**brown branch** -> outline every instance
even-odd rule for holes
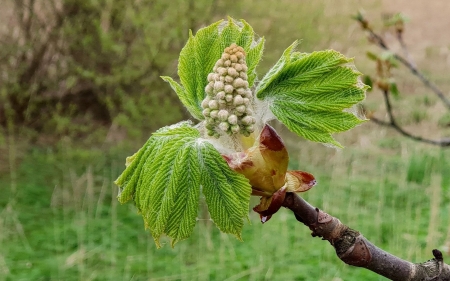
[[[442,147],[450,147],[450,139],[433,140],[414,135],[404,130],[397,122],[394,116],[392,107],[390,99],[390,95],[388,90],[383,90],[383,96],[385,103],[386,110],[389,117],[389,122],[384,121],[372,116],[371,115],[370,120],[380,125],[390,127],[394,129],[398,132],[404,136],[413,140],[434,145]]]
[[[437,86],[425,77],[423,73],[419,71],[415,65],[407,59],[404,58],[390,49],[382,37],[373,31],[373,29],[367,25],[367,21],[364,18],[358,19],[358,20],[363,28],[365,30],[369,33],[369,37],[370,41],[374,43],[379,47],[385,50],[389,51],[393,54],[394,58],[408,68],[412,74],[419,78],[419,79],[424,85],[430,89],[439,97],[446,107],[450,110],[450,101]],[[401,40],[401,45],[404,40]]]
[[[294,193],[287,193],[284,201],[283,206],[294,212],[296,219],[310,228],[312,232],[312,237],[321,237],[329,242],[335,248],[337,256],[345,263],[353,266],[366,268],[378,274],[395,281],[417,281],[421,280],[438,281],[450,281],[450,266],[443,261],[442,253],[437,250],[433,250],[434,258],[428,261],[422,263],[416,264],[401,259],[377,247],[370,242],[357,231],[352,229],[340,222],[340,220],[312,206],[298,195]]]
[[[397,31],[396,34],[397,39],[401,47],[405,57],[410,64],[411,65],[415,68],[417,68],[417,67],[413,60],[403,39],[403,32]]]

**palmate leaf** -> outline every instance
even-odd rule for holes
[[[264,37],[256,41],[252,27],[246,22],[242,20],[238,22],[229,17],[227,21],[220,21],[199,30],[195,36],[190,32],[188,41],[180,53],[178,68],[178,74],[181,81],[181,85],[170,77],[164,76],[161,78],[169,83],[193,117],[200,120],[204,119],[202,112],[201,103],[205,96],[205,87],[207,84],[207,76],[213,69],[215,63],[221,56],[225,48],[234,43],[244,48],[246,55],[246,61],[248,68],[248,81],[251,88],[256,78],[255,68],[262,56],[264,43]]]
[[[258,99],[267,101],[272,112],[277,118],[292,131],[306,139],[336,146],[342,147],[331,135],[332,133],[346,131],[365,121],[352,114],[343,110],[351,107],[365,98],[365,91],[367,87],[357,80],[361,74],[348,65],[352,60],[333,50],[319,51],[308,54],[304,53],[294,52],[297,42],[293,43],[283,54],[279,60],[263,78],[256,89]]]
[[[164,234],[172,238],[172,245],[190,236],[195,225],[197,216],[200,190],[203,190],[212,218],[218,227],[224,232],[235,234],[239,239],[243,223],[247,215],[251,187],[245,177],[236,173],[230,169],[219,153],[211,144],[200,138],[199,131],[188,122],[183,122],[172,126],[165,127],[155,132],[141,149],[128,160],[128,166],[116,182],[121,191],[117,199],[122,203],[132,200],[143,217],[145,225],[150,231],[158,247],[160,247],[159,239]]]
[[[211,217],[219,229],[223,232],[235,234],[241,240],[241,230],[243,226],[243,219],[247,217],[251,192],[251,187],[247,178],[231,170],[226,162],[212,145],[208,142],[204,142],[199,145],[199,156],[201,157],[202,169],[202,184],[205,197]]]

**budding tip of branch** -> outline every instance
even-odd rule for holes
[[[439,261],[443,261],[443,257],[442,252],[437,249],[433,249],[432,251],[433,255],[436,259],[437,260]]]

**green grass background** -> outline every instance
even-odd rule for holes
[[[263,226],[254,212],[250,212],[251,224],[245,225],[241,243],[231,236],[220,233],[208,218],[205,202],[201,202],[198,222],[192,237],[179,243],[172,249],[166,239],[162,249],[157,250],[149,233],[144,230],[142,219],[131,204],[119,205],[116,199],[118,189],[113,183],[124,167],[125,157],[132,154],[144,141],[130,138],[118,143],[83,144],[83,139],[63,139],[54,145],[29,145],[20,134],[10,134],[3,129],[0,139],[0,280],[237,280],[386,280],[364,269],[347,266],[338,259],[329,243],[310,236],[310,231],[296,220],[288,210],[282,210]],[[367,123],[350,132],[342,134],[337,139],[347,147],[339,151],[299,139],[280,126],[275,126],[283,136],[289,149],[292,169],[299,169],[314,173],[319,185],[302,195],[312,204],[337,217],[381,248],[412,262],[422,262],[431,258],[431,249],[436,248],[443,249],[450,241],[450,150],[423,145],[404,139],[388,129]],[[358,32],[348,16],[362,5],[357,1],[350,1],[337,9],[323,1],[281,1],[276,5],[269,1],[248,1],[231,16],[246,19],[267,42],[264,60],[261,64],[262,74],[278,58],[284,48],[297,38],[303,38],[303,52],[326,48],[335,48],[349,56],[355,56],[357,66],[364,72],[372,70],[363,58],[367,45],[363,34]],[[429,127],[441,116],[433,96],[424,99],[421,92],[393,102],[403,110],[398,113],[402,122],[410,126]],[[376,94],[370,94],[366,105],[375,108],[381,102]],[[378,1],[366,1],[364,8],[374,9],[373,14],[380,12]],[[254,197],[252,207],[258,201]]]
[[[206,214],[205,204],[201,203],[199,218],[192,238],[179,243],[173,250],[166,239],[163,249],[157,250],[150,235],[143,228],[143,223],[132,204],[120,205],[116,202],[117,188],[112,182],[122,170],[125,149],[95,150],[79,150],[67,143],[56,149],[33,148],[27,151],[26,156],[13,172],[1,179],[2,193],[0,201],[0,260],[1,280],[385,280],[370,272],[345,265],[336,257],[332,247],[326,242],[310,236],[308,229],[296,221],[288,210],[282,210],[263,226],[254,213],[250,213],[252,223],[244,226],[243,243],[217,230]],[[359,231],[378,246],[398,256],[418,263],[431,257],[431,248],[442,247],[450,234],[450,220],[449,163],[445,161],[450,155],[450,151],[429,148],[413,150],[403,156],[383,154],[377,157],[363,150],[349,148],[339,152],[306,143],[301,151],[291,150],[291,166],[314,172],[320,184],[304,195],[306,199]],[[315,155],[314,149],[327,150],[321,155]],[[17,147],[11,146],[9,153],[14,154]]]

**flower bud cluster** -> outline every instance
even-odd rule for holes
[[[225,132],[230,135],[239,133],[248,136],[254,131],[255,118],[253,117],[252,104],[252,93],[249,87],[247,72],[248,69],[245,60],[245,52],[243,48],[233,43],[229,47],[225,48],[224,52],[213,68],[213,72],[208,75],[208,83],[205,88],[206,96],[201,105],[203,109],[203,114],[205,117],[208,135],[212,136],[219,137],[218,130]]]

